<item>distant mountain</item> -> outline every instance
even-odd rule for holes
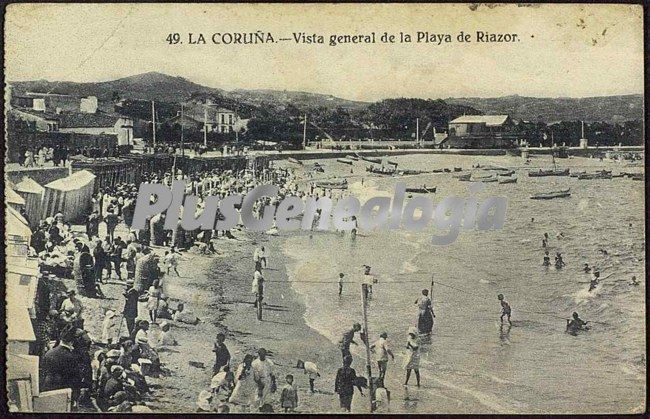
[[[341,107],[350,110],[358,110],[367,107],[370,103],[344,99],[329,95],[296,91],[264,90],[249,90],[237,89],[224,94],[232,99],[240,99],[249,103],[259,105],[272,104],[286,106],[290,104],[298,108],[320,108],[335,109]]]
[[[114,99],[116,94],[121,99],[157,100],[171,102],[185,101],[194,95],[205,94],[209,95],[222,94],[222,90],[203,86],[192,82],[182,77],[175,77],[156,72],[146,73],[105,82],[84,83],[68,82],[52,82],[44,80],[17,82],[9,82],[16,92],[23,93],[27,91],[43,93],[43,92],[65,94],[80,96],[96,96],[101,101],[109,101]]]
[[[632,120],[642,120],[644,116],[644,102],[642,94],[626,95],[582,98],[546,98],[526,97],[517,95],[494,98],[453,98],[443,99],[448,103],[470,106],[480,110],[486,114],[508,114],[513,118],[537,122],[538,121],[546,122],[583,120],[587,122],[598,121],[617,123]]]

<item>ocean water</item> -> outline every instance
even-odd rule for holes
[[[644,183],[627,179],[587,180],[565,177],[530,178],[521,158],[432,155],[415,155],[390,158],[399,162],[401,168],[422,169],[462,167],[467,170],[474,164],[496,164],[517,170],[518,184],[486,183],[484,191],[474,194],[479,200],[490,195],[507,197],[508,205],[505,226],[499,231],[461,231],[458,241],[448,246],[431,245],[434,226],[416,233],[402,230],[360,232],[355,241],[349,235],[332,232],[301,233],[287,238],[283,250],[290,258],[289,275],[294,289],[305,299],[307,324],[335,343],[351,324],[362,319],[361,288],[357,283],[344,283],[343,297],[338,296],[337,280],[339,271],[345,273],[345,281],[359,281],[365,263],[378,278],[369,307],[370,339],[374,340],[385,330],[397,359],[390,363],[386,383],[393,392],[392,412],[441,413],[619,413],[644,411],[646,393],[644,191]],[[319,177],[349,177],[350,191],[363,202],[374,195],[392,196],[396,181],[406,182],[408,186],[437,186],[434,203],[449,195],[468,197],[469,182],[460,182],[449,173],[388,177],[365,174],[365,162],[356,162],[352,174],[348,165],[328,160],[320,161],[326,170]],[[413,304],[432,279],[437,282],[433,287],[435,323],[432,341],[423,345],[421,368],[423,388],[416,389],[414,376],[408,389],[402,387],[405,374],[403,363],[408,328],[417,324],[417,307]],[[643,171],[593,159],[575,158],[556,161],[558,166],[590,171],[605,168],[615,171]],[[575,337],[564,333],[566,320],[574,310],[591,323],[592,329]],[[550,234],[549,251],[552,257],[560,250],[567,266],[560,270],[542,267],[544,232]],[[502,293],[513,308],[513,327],[500,326],[497,294]],[[529,200],[529,194],[571,187],[572,197],[545,201]],[[600,268],[601,277],[607,277],[595,291],[587,292],[589,276],[581,271],[584,263]],[[529,167],[550,167],[550,157],[536,157]],[[364,370],[365,354],[357,348],[356,370]],[[643,283],[637,287],[628,285],[633,274]],[[555,238],[560,231],[565,238]]]

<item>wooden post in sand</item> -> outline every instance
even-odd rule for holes
[[[365,338],[364,341],[366,349],[366,366],[368,377],[368,385],[370,396],[369,398],[370,402],[370,412],[372,413],[374,410],[374,388],[372,379],[371,358],[368,324],[367,315],[367,304],[368,288],[368,284],[362,284],[362,292],[363,314],[363,318]]]

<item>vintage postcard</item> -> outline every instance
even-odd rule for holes
[[[14,3],[6,7],[4,31],[5,83],[5,174],[6,406],[9,412],[168,413],[635,414],[646,412],[646,248],[643,6],[631,4],[64,4]]]

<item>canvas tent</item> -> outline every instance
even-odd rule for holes
[[[17,211],[8,205],[6,208],[6,238],[22,241],[29,243],[32,233],[24,217]]]
[[[25,201],[22,196],[21,196],[11,188],[7,187],[5,190],[5,197],[7,204],[12,206],[13,208],[18,209],[20,207],[25,205]]]
[[[65,221],[74,221],[79,219],[88,213],[92,205],[92,198],[95,176],[94,174],[85,170],[74,173],[68,177],[56,180],[45,185],[41,217],[45,218],[56,215],[58,213],[62,213]]]
[[[43,186],[42,186],[32,179],[28,177],[23,177],[23,180],[15,185],[15,191],[25,200],[25,210],[31,226],[32,227],[36,226],[41,218],[41,209],[44,190]]]

